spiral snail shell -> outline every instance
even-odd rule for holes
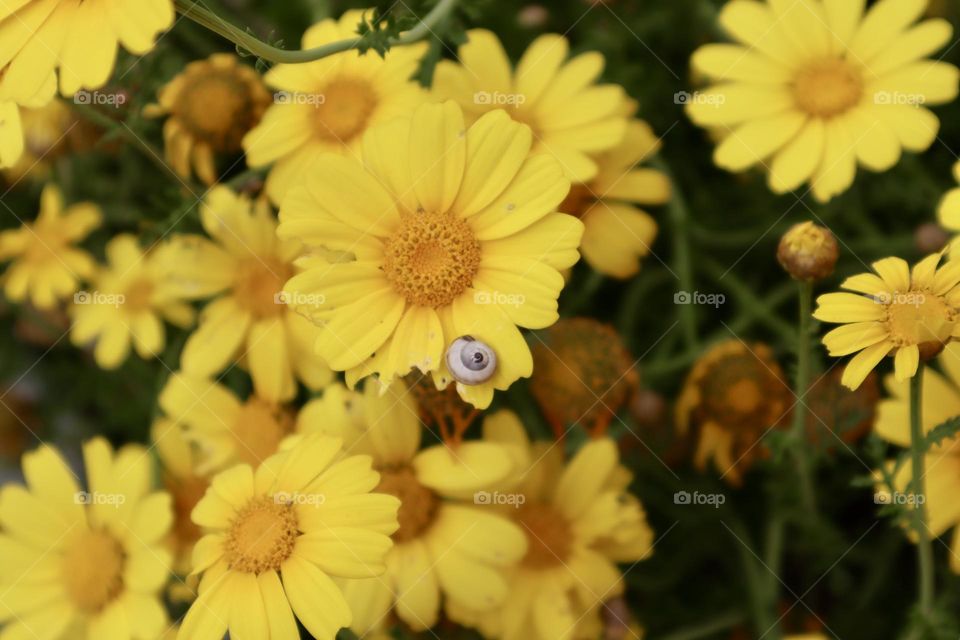
[[[497,357],[493,349],[485,343],[470,336],[461,336],[452,343],[446,352],[446,364],[452,375],[456,381],[466,385],[477,385],[487,381],[494,375],[497,367]]]

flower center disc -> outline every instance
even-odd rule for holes
[[[255,466],[278,451],[280,442],[292,431],[294,420],[287,410],[276,408],[256,397],[251,397],[241,408],[231,427],[236,454],[240,461]]]
[[[234,151],[240,149],[240,143],[245,132],[253,125],[254,115],[254,107],[250,93],[246,85],[239,79],[229,74],[221,73],[201,76],[184,88],[174,108],[174,112],[189,131],[199,139],[211,145],[217,151]]]
[[[383,267],[386,276],[397,292],[413,305],[438,308],[447,305],[469,287],[479,268],[482,248],[466,221],[449,213],[418,213],[404,214],[400,227],[386,242]]]
[[[257,574],[271,570],[279,570],[283,562],[292,554],[299,531],[297,518],[293,506],[277,501],[272,496],[263,496],[251,500],[235,517],[227,534],[225,545],[227,562],[232,570]]]
[[[530,503],[521,507],[517,514],[517,519],[527,536],[528,550],[521,563],[529,568],[541,569],[559,565],[567,561],[572,551],[572,532],[569,523],[565,517],[553,507],[545,504]]]
[[[863,94],[863,80],[860,72],[844,60],[832,58],[809,63],[796,74],[793,84],[793,95],[798,107],[812,116],[823,118],[829,118],[847,111],[859,102]]]
[[[332,142],[348,143],[364,130],[377,104],[377,95],[367,82],[343,78],[333,81],[324,88],[323,101],[317,105],[316,128],[317,134],[322,138]]]
[[[62,569],[67,593],[80,609],[90,612],[96,612],[101,610],[119,595],[123,587],[122,576],[125,558],[122,546],[113,536],[105,531],[88,531],[81,533],[64,555]]]
[[[283,286],[292,274],[290,267],[278,261],[253,258],[241,263],[238,269],[234,286],[234,294],[238,303],[258,319],[272,317],[280,314],[285,310],[285,306],[277,295],[283,291]]]
[[[434,492],[420,484],[413,470],[408,467],[402,467],[397,469],[381,470],[380,482],[374,492],[396,496],[401,502],[398,514],[399,529],[392,535],[393,540],[399,544],[415,539],[433,523],[439,506],[439,500]]]
[[[132,314],[151,310],[154,290],[154,285],[148,278],[141,278],[132,283],[127,288],[123,295],[122,306]]]
[[[923,291],[897,293],[887,308],[887,323],[890,335],[896,346],[932,344],[938,346],[943,344],[952,334],[955,323],[955,313],[939,296]]]

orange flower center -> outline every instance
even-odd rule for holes
[[[522,565],[535,569],[544,569],[565,563],[569,558],[572,550],[573,536],[570,522],[553,506],[541,503],[529,503],[524,505],[517,511],[516,519],[527,536],[528,550],[522,561]]]
[[[340,78],[329,83],[325,88],[322,102],[316,105],[317,113],[315,121],[317,135],[330,142],[347,144],[365,130],[369,120],[377,105],[377,96],[369,82],[346,78]]]
[[[392,535],[393,540],[400,544],[417,538],[434,522],[440,502],[436,494],[418,481],[414,472],[410,467],[404,467],[382,470],[379,483],[374,492],[396,496],[401,502],[398,514],[399,529]]]
[[[844,113],[857,104],[862,98],[864,87],[862,75],[859,70],[844,60],[836,58],[829,58],[811,62],[798,71],[793,82],[793,95],[797,105],[801,110],[814,117],[828,118]]]
[[[273,317],[282,313],[287,308],[280,296],[284,283],[292,276],[292,270],[288,264],[275,260],[252,257],[238,265],[234,287],[234,296],[240,305],[258,319]]]
[[[280,442],[293,430],[294,418],[289,410],[276,407],[258,397],[251,397],[241,408],[230,428],[234,443],[234,448],[238,461],[257,466],[264,460],[277,452]]]
[[[152,301],[154,290],[154,286],[153,282],[145,278],[139,278],[129,285],[123,295],[122,307],[132,314],[151,310],[153,307]]]
[[[262,496],[250,500],[236,515],[227,532],[225,544],[225,557],[231,570],[257,574],[270,570],[277,571],[285,560],[292,554],[299,531],[297,517],[292,505],[271,496]]]
[[[184,86],[172,110],[183,126],[197,138],[219,151],[236,151],[240,149],[242,137],[255,124],[256,112],[250,89],[242,79],[229,72],[209,72],[195,77]]]
[[[103,530],[84,530],[68,547],[62,561],[63,577],[67,593],[79,609],[92,613],[98,612],[120,595],[123,588],[122,578],[125,561],[125,554],[119,541],[111,534]]]
[[[469,287],[479,268],[482,247],[466,221],[449,213],[432,213],[419,212],[404,215],[400,227],[385,243],[383,270],[397,292],[413,305],[438,308],[447,305]]]
[[[954,330],[956,322],[956,312],[940,297],[929,291],[923,290],[892,294],[886,309],[886,320],[888,331],[893,342],[897,346],[919,345],[930,347],[937,352],[950,337]]]

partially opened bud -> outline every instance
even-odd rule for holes
[[[795,279],[803,281],[821,280],[832,274],[838,257],[838,246],[835,238],[830,230],[808,221],[793,226],[782,236],[777,253],[777,258],[782,267]]]

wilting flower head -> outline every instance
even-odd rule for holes
[[[915,25],[927,3],[923,1],[879,0],[865,13],[863,1],[746,2],[737,0],[725,4],[718,21],[737,44],[707,44],[692,54],[693,69],[716,82],[705,91],[681,95],[690,118],[698,125],[722,129],[724,136],[713,157],[717,165],[736,172],[760,163],[769,172],[769,187],[778,194],[790,191],[809,181],[814,197],[823,202],[845,191],[852,184],[858,164],[872,171],[885,171],[897,163],[903,150],[918,152],[927,149],[936,137],[940,122],[927,107],[955,99],[960,75],[956,66],[937,60],[925,59],[951,40],[952,28],[944,19],[930,19]]]
[[[611,326],[590,318],[582,317],[561,320],[544,332],[533,348],[535,374],[530,383],[531,390],[538,403],[558,434],[562,434],[574,425],[581,425],[592,433],[600,434],[628,401],[638,382],[638,376],[633,359],[620,336]]]
[[[168,116],[164,126],[165,153],[167,160],[183,178],[191,175],[191,164],[206,185],[217,181],[215,153],[239,153],[243,136],[258,123],[271,98],[258,73],[253,68],[240,64],[236,55],[219,53],[211,56],[206,60],[192,62],[159,91],[159,104],[147,106],[145,114],[151,116]]]
[[[784,424],[790,411],[792,395],[781,369],[768,346],[761,344],[748,345],[735,338],[716,345],[699,358],[688,375],[675,408],[677,426],[681,434],[695,428],[697,441],[694,463],[702,471],[711,460],[725,479],[734,484],[740,484],[745,471],[768,451],[760,441],[767,432]]]
[[[843,325],[824,335],[823,342],[833,357],[856,354],[845,367],[843,384],[854,390],[883,358],[892,353],[895,357],[895,372],[898,380],[906,380],[915,374],[920,360],[937,355],[944,345],[960,333],[958,322],[957,306],[960,302],[960,262],[952,261],[938,269],[941,254],[932,254],[915,265],[912,270],[903,259],[892,257],[873,262],[873,272],[849,277],[840,287],[852,293],[827,293],[817,299],[818,307],[813,315],[819,320]]]
[[[461,397],[481,408],[490,404],[494,388],[505,389],[515,380],[532,374],[530,350],[517,327],[544,328],[557,320],[557,298],[564,282],[559,270],[575,264],[583,225],[575,218],[555,211],[570,187],[557,161],[545,154],[530,154],[532,139],[529,127],[512,121],[503,111],[491,111],[466,130],[461,109],[453,102],[420,106],[410,118],[400,118],[368,132],[363,138],[363,161],[327,153],[313,164],[305,184],[292,190],[281,208],[279,236],[298,239],[307,245],[345,253],[352,259],[333,261],[309,254],[300,263],[305,270],[288,281],[284,292],[294,300],[308,297],[317,303],[297,308],[323,327],[315,348],[333,370],[346,370],[349,383],[374,373],[384,386],[415,368],[432,375],[440,388],[456,380]]]

